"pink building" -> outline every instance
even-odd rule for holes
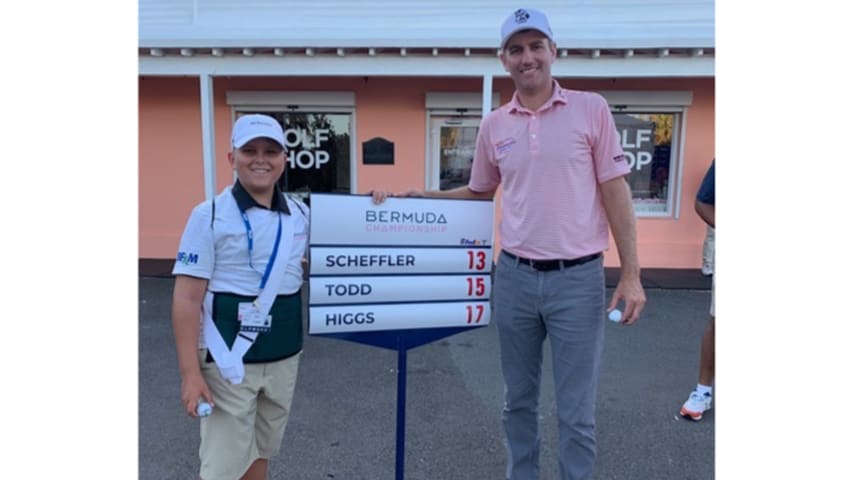
[[[194,204],[209,198],[234,180],[226,159],[231,122],[243,113],[264,112],[279,118],[285,129],[291,155],[285,181],[288,190],[304,196],[311,192],[365,193],[373,189],[450,188],[466,182],[476,134],[482,113],[510,100],[514,85],[497,59],[498,29],[504,17],[520,6],[538,7],[549,15],[559,51],[551,72],[565,88],[598,91],[608,100],[633,168],[630,178],[638,221],[638,242],[641,265],[646,268],[699,269],[705,226],[693,212],[693,196],[715,153],[714,6],[713,1],[670,0],[651,2],[626,0],[510,2],[502,0],[436,1],[413,4],[376,0],[357,3],[343,0],[306,2],[269,1],[139,0],[139,258],[167,265],[174,256],[187,217]],[[606,266],[619,264],[614,244],[606,255]]]

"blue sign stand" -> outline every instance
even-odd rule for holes
[[[405,428],[407,350],[462,332],[480,328],[487,325],[482,326],[416,329],[371,332],[319,334],[314,336],[329,337],[398,351],[396,442],[395,480],[404,480]]]

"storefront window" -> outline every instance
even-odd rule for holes
[[[477,135],[481,118],[470,116],[465,117],[457,116],[452,117],[440,115],[435,115],[431,117],[430,137],[428,148],[428,173],[426,185],[426,189],[448,190],[467,185],[469,181],[475,149]]]
[[[475,148],[475,143],[478,130],[478,126],[446,125],[441,127],[440,146],[440,190],[447,190],[468,185]]]
[[[642,216],[664,216],[673,214],[673,206],[675,179],[675,155],[674,132],[677,131],[678,113],[624,113],[614,112],[613,117],[631,170],[628,180],[631,190],[635,212]]]
[[[306,199],[310,192],[332,192],[349,193],[350,189],[351,141],[350,143],[351,114],[337,113],[265,112],[241,112],[241,114],[262,113],[276,118],[283,126],[287,151],[287,162],[285,171],[279,181],[280,187],[285,191]]]

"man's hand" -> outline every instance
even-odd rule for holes
[[[622,276],[612,297],[607,311],[609,312],[617,307],[619,301],[623,300],[625,307],[623,313],[622,319],[620,323],[630,325],[637,321],[646,303],[646,299],[644,291],[640,281],[639,276],[634,275]]]
[[[380,190],[372,190],[371,194],[374,204],[380,204],[384,202],[386,198],[391,197],[425,197],[426,194],[423,190],[412,189],[396,194]]]

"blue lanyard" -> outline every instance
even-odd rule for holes
[[[278,224],[277,236],[273,248],[272,252],[261,281],[260,287],[262,290],[265,286],[269,277],[271,270],[276,258],[281,237],[282,226],[281,223],[281,213],[277,212]],[[241,212],[241,213],[247,234],[249,257],[249,265],[254,271],[254,266],[252,265],[253,239],[253,232],[246,212]]]

